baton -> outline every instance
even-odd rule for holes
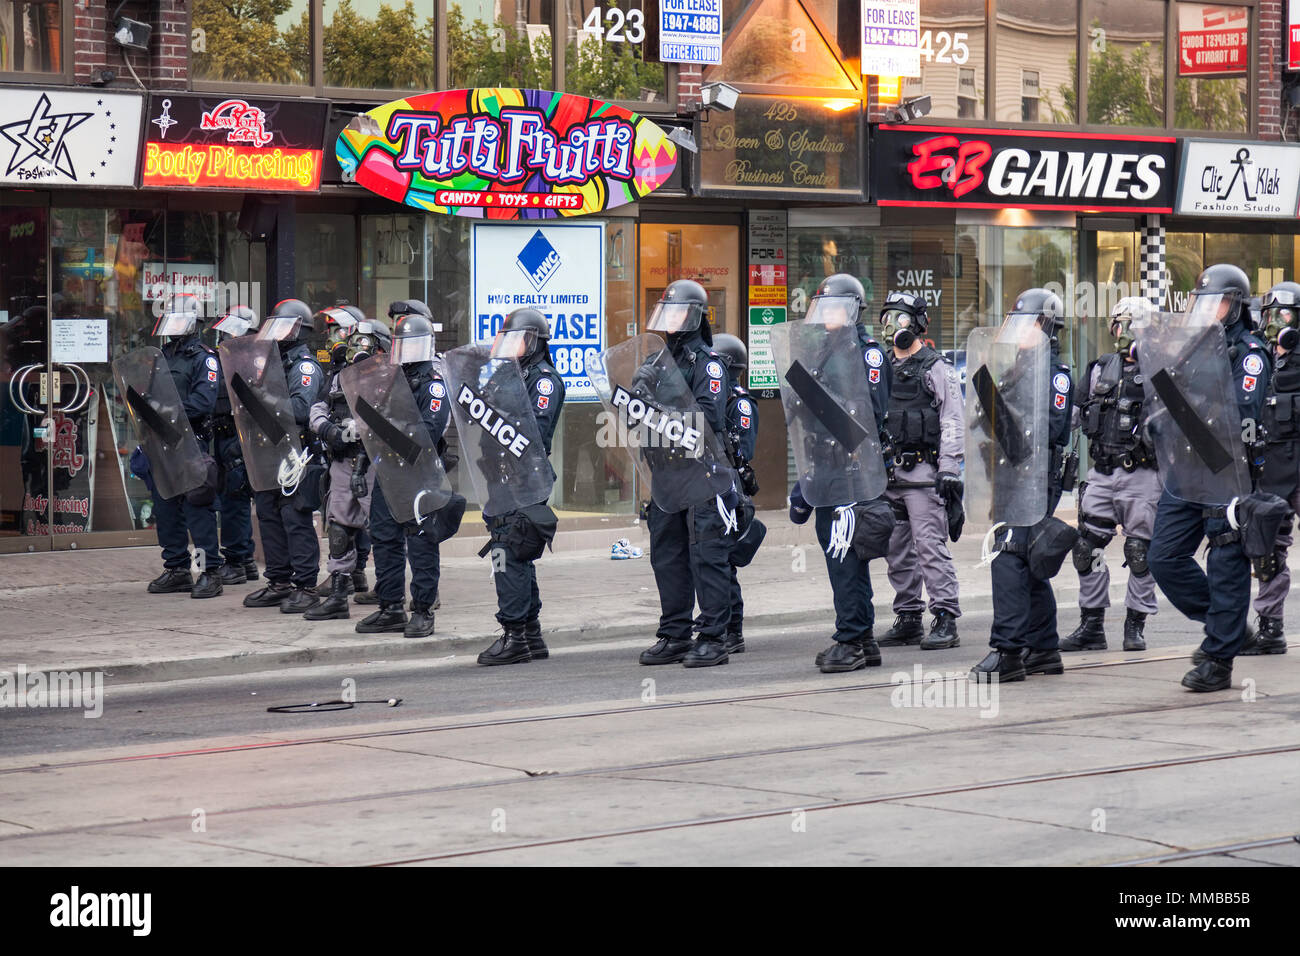
[[[167,447],[178,445],[182,438],[182,434],[176,426],[162,417],[158,411],[145,396],[135,390],[133,386],[128,386],[126,394],[127,403],[136,412],[147,428],[161,438]]]
[[[357,415],[386,446],[390,448],[409,465],[413,465],[422,451],[422,447],[399,428],[385,418],[381,412],[367,401],[364,397],[358,396],[356,409]]]
[[[855,451],[870,434],[863,425],[842,409],[837,400],[808,371],[797,359],[791,365],[783,377],[826,430],[850,452]]]
[[[263,432],[273,445],[279,445],[288,435],[287,431],[280,425],[273,411],[265,404],[252,385],[236,372],[232,377],[231,384],[232,389],[259,429]]]

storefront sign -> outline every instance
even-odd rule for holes
[[[1272,218],[1295,218],[1300,215],[1300,146],[1293,145],[1195,140],[1184,140],[1178,195],[1177,213],[1190,215]]]
[[[1175,138],[1063,133],[1026,134],[1014,131],[881,125],[874,136],[874,195],[881,206],[1018,208],[1089,211],[1102,210],[1155,213],[1172,211]]]
[[[788,213],[783,210],[749,212],[748,221],[748,261],[749,265],[748,312],[748,388],[752,390],[778,389],[779,385],[770,335],[772,325],[785,321],[788,289],[787,238]]]
[[[565,382],[565,402],[596,402],[600,400],[585,369],[605,348],[605,284],[604,223],[525,225],[474,223],[471,240],[471,299],[473,307],[472,340],[475,344],[490,344],[507,316],[517,308],[532,307],[546,316],[551,328],[550,350],[553,364]]]
[[[722,47],[722,0],[660,0],[660,25],[659,58],[661,62],[720,64]]]
[[[152,301],[180,293],[194,294],[203,302],[213,302],[215,297],[216,264],[174,263],[169,265],[159,262],[145,262],[143,296],[145,301]]]
[[[336,157],[345,174],[378,195],[422,210],[496,220],[549,219],[594,213],[640,200],[668,178],[676,165],[676,147],[656,124],[625,109],[579,95],[534,90],[476,89],[427,93],[388,103],[354,119],[336,141]]]
[[[135,186],[143,97],[137,95],[57,89],[43,90],[7,88],[0,102],[0,182],[34,188],[69,185],[98,187]]]
[[[231,96],[170,93],[151,95],[142,168],[142,184],[148,186],[274,192],[315,192],[320,187],[324,130],[329,104],[322,101],[253,99]]]
[[[1293,71],[1300,71],[1300,0],[1289,0],[1288,8],[1289,12],[1289,20],[1287,30],[1288,68]]]
[[[784,197],[799,193],[853,201],[862,198],[862,164],[860,160],[860,104],[858,100],[779,97],[745,93],[732,113],[714,114],[707,123],[700,124],[701,150],[698,158],[700,193],[708,195],[751,195],[765,192]]]
[[[50,345],[51,361],[57,363],[102,364],[109,362],[108,319],[98,319],[76,318],[72,319],[52,319]]]
[[[1178,76],[1246,76],[1249,60],[1249,9],[1245,7],[1205,5],[1178,3],[1179,44]]]
[[[921,76],[920,57],[920,21],[919,0],[861,0],[862,42],[861,69],[862,75],[878,75],[888,77],[917,77]]]

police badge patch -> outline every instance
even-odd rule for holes
[[[537,408],[540,410],[545,410],[549,404],[549,397],[545,395],[539,395],[537,398]]]
[[[880,379],[880,370],[876,368],[869,369],[869,381],[873,384],[879,383]]]
[[[1253,392],[1257,385],[1257,378],[1254,376],[1248,375],[1243,378],[1242,387],[1245,392]]]
[[[752,412],[752,408],[750,404],[747,400],[741,399],[743,400],[738,401],[737,405],[739,412],[743,415],[750,415]]]
[[[441,398],[445,397],[445,386],[440,382],[434,382],[430,384],[429,390],[431,395],[437,398]]]
[[[1069,376],[1064,373],[1057,373],[1054,378],[1053,383],[1055,390],[1060,393],[1068,393],[1070,386],[1070,381]]]
[[[315,367],[309,362],[303,362],[300,366],[300,372],[305,376],[309,376],[315,373]]]
[[[1066,395],[1058,393],[1054,398],[1054,407],[1059,410],[1066,408]]]
[[[548,395],[552,394],[554,387],[553,383],[547,378],[543,378],[538,380],[536,387],[538,392],[543,395]]]
[[[210,355],[205,361],[207,368],[215,372],[219,368],[217,359]]]
[[[1263,371],[1263,361],[1261,357],[1254,354],[1248,354],[1243,361],[1243,369],[1248,375],[1257,376]]]
[[[712,394],[719,394],[721,391],[721,381],[717,379],[712,379],[709,384],[709,389]]]
[[[706,365],[706,370],[710,376],[717,378],[721,378],[723,374],[723,370],[721,364],[716,361],[711,361]]]
[[[866,350],[864,354],[865,360],[868,364],[874,368],[879,368],[883,363],[883,354],[880,349],[872,348]]]
[[[308,374],[303,374],[301,377],[301,382],[303,386],[309,387],[312,383],[312,375]]]

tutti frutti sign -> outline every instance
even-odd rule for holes
[[[677,149],[658,125],[623,108],[584,96],[537,90],[482,88],[425,93],[385,104],[355,118],[336,140],[336,155],[344,175],[378,195],[422,210],[492,220],[551,219],[596,213],[639,200],[670,178],[677,161]]]

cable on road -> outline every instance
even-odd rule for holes
[[[384,704],[390,707],[399,706],[402,702],[403,698],[390,698],[352,701],[336,700],[273,706],[265,708],[268,713],[295,714],[329,712],[353,709],[356,704]]]

